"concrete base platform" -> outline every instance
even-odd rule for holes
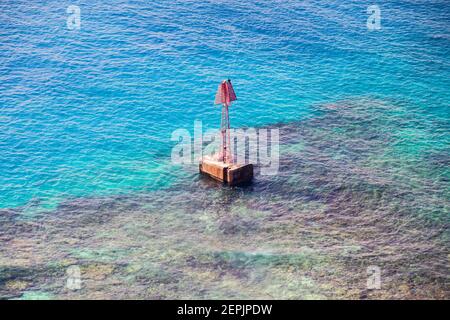
[[[219,181],[226,183],[230,185],[237,185],[247,183],[251,181],[253,177],[253,164],[246,164],[242,165],[238,164],[226,164],[222,162],[211,159],[205,158],[199,163],[199,172],[209,176]]]

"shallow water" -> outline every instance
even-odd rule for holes
[[[382,3],[382,30],[375,32],[366,30],[366,3],[318,1],[240,2],[186,1],[141,1],[79,2],[82,12],[81,30],[66,30],[66,5],[53,0],[34,5],[24,1],[2,1],[0,8],[0,149],[0,298],[68,298],[449,298],[449,216],[450,143],[449,137],[450,11],[446,2],[388,1]],[[202,120],[205,129],[217,127],[220,114],[212,102],[218,81],[231,77],[239,99],[230,112],[232,125],[280,128],[280,172],[275,176],[257,175],[252,186],[231,189],[198,176],[196,166],[175,167],[170,163],[171,133],[176,128],[192,129],[194,119]],[[67,267],[75,265],[81,269],[82,290],[67,289]],[[368,290],[368,266],[381,269],[381,290]]]
[[[391,102],[363,99],[353,99],[319,107],[319,115],[312,119],[275,125],[282,132],[281,171],[276,177],[258,176],[250,187],[228,188],[198,176],[194,168],[186,167],[184,180],[167,190],[123,196],[95,198],[76,198],[60,204],[56,210],[32,219],[23,219],[19,211],[9,210],[2,211],[1,238],[4,248],[0,256],[2,296],[31,298],[27,294],[45,294],[60,298],[306,298],[448,298],[449,231],[448,227],[449,167],[443,169],[440,162],[448,161],[448,157],[435,158],[437,162],[411,158],[409,148],[401,149],[398,145],[407,145],[412,142],[387,129],[406,108]],[[79,291],[68,290],[66,269],[72,265],[80,266],[83,286]],[[382,290],[367,290],[367,269],[372,265],[381,269]],[[417,138],[426,136],[426,128],[419,129],[414,125]],[[405,126],[398,130],[405,131],[411,124],[410,119],[403,119]]]

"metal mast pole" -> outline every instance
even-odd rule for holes
[[[224,102],[222,109],[221,127],[222,143],[222,161],[227,164],[230,160],[230,125],[229,116],[228,105]]]

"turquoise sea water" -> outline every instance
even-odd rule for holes
[[[381,30],[371,31],[366,27],[368,2],[363,1],[30,1],[0,1],[0,206],[3,222],[2,238],[5,252],[1,258],[3,295],[11,297],[69,293],[48,282],[51,274],[62,278],[65,273],[47,261],[59,256],[58,264],[79,264],[103,281],[116,270],[116,277],[133,284],[130,293],[110,291],[112,297],[283,297],[355,297],[353,290],[366,280],[353,279],[350,286],[340,281],[354,273],[354,266],[376,261],[357,260],[371,255],[382,258],[390,251],[396,258],[395,263],[384,257],[378,263],[422,277],[405,285],[436,297],[448,297],[448,255],[450,132],[450,7],[447,1],[385,1],[378,3],[381,10]],[[199,179],[195,167],[175,168],[170,161],[172,131],[181,127],[193,131],[194,120],[201,120],[205,129],[219,127],[220,111],[212,102],[219,81],[231,77],[239,100],[231,108],[231,126],[280,127],[282,165],[278,177],[257,177],[251,189],[228,190]],[[333,264],[323,287],[312,280],[321,278],[326,267],[307,275],[302,270],[280,271],[277,267],[320,265]],[[68,5],[81,7],[81,29],[69,30],[66,25]],[[38,221],[50,238],[29,226],[23,217],[38,217],[44,214]],[[373,234],[373,242],[357,237],[351,226],[360,224],[360,233]],[[229,271],[219,286],[214,271],[218,265]],[[390,297],[411,297],[411,289],[386,293]],[[166,274],[143,280],[132,272],[147,276],[164,268]],[[183,285],[170,282],[187,267]],[[192,284],[209,283],[208,287],[191,292]],[[238,245],[248,237],[252,239],[245,250]],[[157,288],[162,282],[166,286],[158,293],[143,288]],[[196,245],[207,247],[204,254],[193,250]],[[6,285],[20,274],[23,282]],[[33,264],[25,252],[35,250]],[[23,252],[24,257],[12,259],[13,252]],[[212,244],[217,235],[226,245]],[[352,251],[362,253],[347,263]],[[108,230],[114,230],[117,238],[108,238]],[[404,283],[393,275],[392,284]],[[402,239],[396,232],[407,228]],[[31,285],[31,274],[40,281]],[[345,293],[331,288],[346,287]],[[416,235],[429,234],[428,240]],[[174,240],[185,239],[185,246]],[[32,243],[18,241],[28,237]],[[429,229],[420,231],[419,224]],[[258,248],[257,241],[267,246]]]
[[[0,181],[0,207],[5,208],[24,206],[33,201],[54,203],[66,197],[157,189],[174,183],[164,164],[171,150],[170,134],[176,128],[192,129],[194,119],[202,120],[207,127],[218,127],[220,111],[212,104],[217,84],[223,78],[233,78],[239,100],[230,114],[233,126],[255,126],[298,119],[312,112],[314,104],[367,95],[393,98],[410,104],[412,112],[445,121],[449,120],[450,82],[450,61],[449,8],[446,2],[393,1],[382,4],[381,31],[369,31],[366,26],[367,2],[313,1],[259,1],[242,4],[236,1],[97,1],[77,2],[81,9],[81,30],[68,30],[66,8],[72,2],[50,1],[1,1],[1,56]],[[443,148],[449,137],[438,135],[430,148]],[[427,128],[432,137],[435,127]]]

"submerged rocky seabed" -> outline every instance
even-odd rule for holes
[[[65,200],[56,209],[31,216],[24,215],[22,209],[0,210],[0,298],[120,299],[213,298],[284,299],[352,298],[358,299],[385,298],[450,298],[449,279],[449,203],[450,155],[447,120],[419,115],[424,112],[412,112],[399,102],[359,98],[318,107],[316,116],[298,122],[278,124],[282,144],[280,172],[277,176],[257,176],[252,185],[240,188],[229,188],[197,176],[196,166],[182,169],[185,176],[169,189],[139,194]],[[68,266],[79,266],[81,273],[81,290],[70,290],[66,287]],[[378,266],[381,271],[381,290],[367,289],[369,266]]]

